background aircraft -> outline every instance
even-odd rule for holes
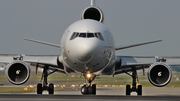
[[[97,76],[104,75],[116,75],[122,73],[126,73],[132,77],[132,88],[130,85],[126,85],[126,95],[130,95],[131,92],[137,92],[138,95],[142,95],[142,86],[140,85],[136,86],[138,77],[137,74],[137,70],[142,69],[149,68],[148,73],[148,78],[151,83],[156,86],[161,87],[167,85],[170,81],[172,76],[172,72],[170,66],[171,65],[179,65],[179,57],[161,57],[153,56],[149,57],[141,56],[121,56],[115,55],[115,51],[152,43],[159,42],[163,40],[158,40],[136,44],[121,46],[115,46],[114,40],[110,31],[104,24],[104,15],[101,9],[95,6],[95,1],[91,0],[91,5],[83,11],[81,16],[81,20],[75,22],[68,27],[65,31],[61,40],[60,46],[58,45],[41,41],[26,38],[25,40],[27,40],[55,47],[60,48],[61,52],[61,55],[53,56],[55,55],[42,55],[44,56],[36,55],[0,55],[0,62],[7,63],[6,70],[6,75],[8,80],[12,83],[18,85],[23,84],[29,79],[30,73],[30,69],[29,64],[34,66],[38,69],[39,68],[43,68],[43,82],[37,84],[37,94],[42,94],[43,90],[47,90],[50,94],[54,94],[54,86],[52,83],[48,83],[48,75],[49,75],[55,72],[59,72],[67,74],[71,73],[76,72],[83,76],[86,80],[85,84],[82,86],[81,91],[82,94],[91,94],[96,95],[96,84],[92,84],[92,82]]]

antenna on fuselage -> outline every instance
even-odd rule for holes
[[[94,6],[95,4],[95,0],[91,0],[91,6]]]

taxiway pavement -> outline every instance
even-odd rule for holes
[[[0,101],[40,101],[85,101],[83,100],[90,101],[130,101],[170,101],[180,101],[180,88],[166,87],[159,88],[155,87],[144,87],[143,90],[143,95],[141,96],[136,96],[136,93],[132,93],[132,95],[130,96],[125,96],[125,89],[124,87],[118,88],[120,87],[98,87],[97,90],[97,95],[81,95],[81,94],[79,89],[73,89],[67,88],[69,89],[64,89],[64,91],[59,91],[54,93],[56,94],[52,95],[48,95],[45,91],[43,95],[38,95],[34,93],[36,92],[28,93],[14,93],[0,94]]]
[[[28,94],[0,94],[0,100],[3,101],[85,101],[83,100],[88,101],[179,101],[180,97],[180,96],[126,96],[104,95],[94,95],[96,96],[88,95],[44,95]]]

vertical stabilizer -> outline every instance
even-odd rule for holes
[[[91,6],[94,6],[95,4],[95,0],[91,0]]]

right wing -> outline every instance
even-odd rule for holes
[[[31,69],[32,69],[31,66],[35,66],[36,68],[36,73],[38,69],[38,68],[42,68],[44,70],[48,73],[47,76],[55,72],[60,72],[66,74],[68,74],[70,72],[74,72],[73,70],[69,68],[65,68],[65,67],[59,60],[59,56],[57,55],[14,55],[10,54],[6,55],[7,54],[1,54],[0,57],[0,63],[6,64],[5,73],[8,80],[12,83],[18,85],[25,83],[29,78]]]
[[[8,54],[0,54],[0,63],[9,64],[15,61],[20,61],[28,63],[32,66],[43,68],[44,66],[48,66],[51,67],[52,71],[53,70],[57,69],[56,70],[64,72],[64,65],[63,67],[62,63],[59,62],[58,57],[60,56],[56,55],[24,55]]]
[[[23,39],[29,41],[42,44],[55,47],[60,48],[61,48],[60,45],[58,45],[50,43],[37,40],[26,38]]]

